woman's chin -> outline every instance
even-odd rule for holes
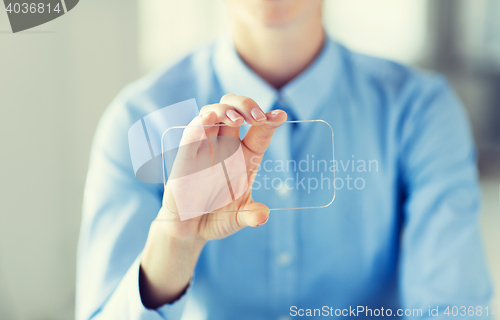
[[[263,0],[266,2],[258,10],[259,13],[257,18],[260,24],[269,27],[284,27],[293,23],[308,15],[312,11],[316,9],[320,10],[321,5],[321,1],[313,0],[307,0],[307,2],[303,0]]]

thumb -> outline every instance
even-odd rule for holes
[[[263,154],[267,149],[271,141],[273,135],[277,128],[283,124],[287,120],[287,115],[285,111],[281,110],[272,110],[266,114],[267,120],[265,124],[257,126],[251,126],[242,141],[247,148],[251,151],[257,154]]]
[[[237,222],[240,227],[243,228],[248,226],[253,227],[257,227],[262,225],[266,223],[269,218],[270,210],[267,206],[262,203],[253,202],[248,204],[244,207],[244,211],[239,211],[236,215]]]

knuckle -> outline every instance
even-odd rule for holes
[[[212,104],[208,105],[205,106],[200,109],[200,114],[202,114],[212,112],[216,112],[216,113],[221,109],[221,105],[217,103],[216,104]]]
[[[258,105],[256,103],[253,99],[246,97],[244,97],[241,101],[241,105],[242,105],[244,109],[249,110]]]
[[[235,109],[231,106],[226,104],[219,104],[219,108],[223,110],[230,109]]]
[[[256,134],[257,138],[262,141],[267,142],[271,140],[273,136],[274,131],[268,130],[264,130],[266,131],[261,131]]]
[[[202,114],[208,111],[212,106],[213,105],[207,105],[203,106],[200,110],[200,114]]]
[[[234,96],[234,94],[227,94],[223,95],[220,101],[222,103],[224,101],[225,101]]]

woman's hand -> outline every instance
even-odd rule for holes
[[[163,208],[159,213],[157,219],[163,221],[164,233],[179,239],[203,240],[201,241],[224,238],[247,226],[255,227],[263,224],[268,220],[269,210],[264,204],[253,202],[251,188],[257,170],[263,155],[270,143],[274,132],[286,119],[286,113],[278,109],[264,114],[258,105],[252,100],[245,97],[233,95],[227,95],[222,98],[220,103],[206,106],[201,109],[199,118],[192,122],[208,126],[218,124],[225,124],[225,126],[204,127],[194,127],[191,131],[185,130],[183,134],[192,135],[195,139],[183,137],[186,142],[183,152],[178,152],[176,162],[180,165],[174,166],[174,170],[192,171],[205,159],[200,159],[207,155],[212,155],[212,160],[219,153],[223,153],[224,146],[216,146],[217,141],[234,145],[233,141],[239,142],[239,130],[244,121],[252,125],[241,142],[241,148],[247,173],[244,179],[248,179],[246,191],[229,204],[219,208],[215,211],[182,222],[178,213],[184,214],[176,207],[176,202],[188,201],[192,202],[201,201],[208,202],[206,194],[213,198],[217,197],[214,193],[219,190],[194,190],[190,188],[180,194],[186,199],[174,199],[171,182],[167,182],[163,200]],[[203,135],[203,128],[206,137],[200,144],[200,129]],[[211,141],[210,151],[208,152],[207,141]],[[204,208],[206,203],[200,203],[197,207]],[[218,150],[216,155],[211,154],[212,149]],[[214,139],[215,135],[226,139]],[[227,189],[225,178],[222,184]]]
[[[157,307],[173,301],[183,293],[191,276],[202,248],[207,241],[226,237],[248,226],[255,227],[266,223],[269,217],[269,209],[265,204],[253,202],[251,187],[261,160],[271,141],[274,131],[288,118],[283,110],[274,110],[264,114],[256,102],[249,98],[230,94],[223,97],[219,103],[202,107],[197,122],[204,125],[226,124],[225,126],[205,127],[206,141],[215,141],[211,137],[230,137],[239,141],[240,126],[246,121],[251,126],[241,142],[241,146],[247,172],[246,177],[248,186],[242,195],[227,205],[209,213],[187,220],[181,221],[172,190],[172,181],[166,183],[162,208],[151,228],[141,261],[141,296],[146,307]],[[200,160],[200,148],[204,147],[202,143],[191,143],[189,147],[178,153],[176,157],[184,157],[181,162],[176,159],[172,170],[176,170],[176,163],[185,166]],[[195,201],[206,201],[198,191],[188,196],[200,195]],[[193,141],[202,141],[198,136],[193,140],[189,137],[183,136],[182,140]]]

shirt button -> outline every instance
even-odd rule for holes
[[[277,260],[279,265],[284,266],[288,265],[291,263],[292,259],[291,255],[289,253],[285,252],[279,254]]]

